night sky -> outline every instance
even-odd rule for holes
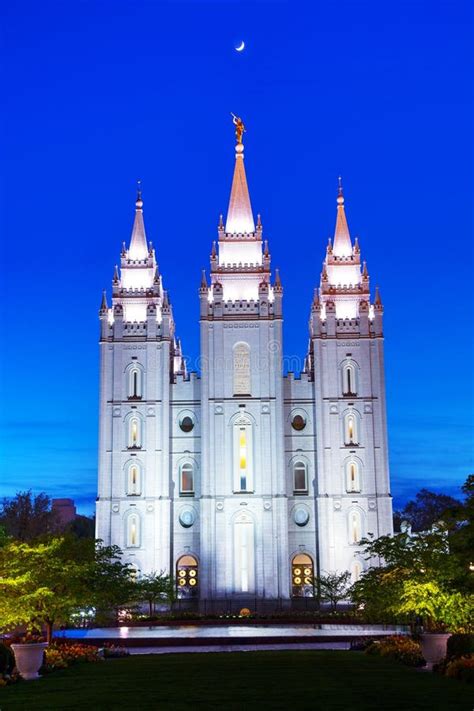
[[[137,179],[142,179],[145,221],[172,301],[178,333],[191,362],[198,356],[198,290],[201,267],[207,267],[220,211],[226,212],[234,161],[232,111],[244,118],[246,166],[253,208],[260,213],[275,265],[280,267],[284,287],[285,353],[300,360],[306,353],[310,302],[319,278],[327,240],[335,228],[337,176],[342,174],[351,235],[358,235],[373,287],[379,283],[385,308],[386,368],[392,491],[398,506],[422,486],[454,494],[473,468],[472,125],[471,0],[276,2],[159,2],[155,0],[41,1],[1,3],[2,127],[1,245],[2,397],[0,497],[25,488],[74,498],[82,512],[91,512],[96,489],[99,307],[103,287],[109,288],[122,241],[130,239]],[[244,53],[233,50],[243,39],[247,43]]]

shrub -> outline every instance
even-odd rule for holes
[[[0,676],[7,675],[11,674],[13,670],[15,664],[13,652],[11,651],[10,647],[0,642]]]
[[[402,636],[394,635],[378,641],[375,641],[366,648],[365,653],[371,655],[379,656],[392,659],[400,662],[408,666],[420,667],[424,665],[425,661],[422,656],[420,645],[408,637]]]
[[[471,655],[461,657],[454,659],[447,664],[445,673],[447,677],[458,679],[467,683],[474,683],[474,654],[469,654]]]
[[[449,660],[463,656],[474,654],[474,634],[470,633],[463,634],[459,633],[458,634],[454,634],[449,637],[447,644],[447,659]]]
[[[80,662],[95,662],[101,659],[98,648],[94,646],[77,643],[72,644],[54,643],[45,649],[45,661],[42,669],[43,673],[59,669],[63,669]]]

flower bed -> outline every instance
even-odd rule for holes
[[[365,651],[366,654],[379,656],[396,660],[408,666],[420,667],[424,665],[425,661],[422,656],[420,644],[405,636],[392,635],[379,641],[375,641],[370,644]]]

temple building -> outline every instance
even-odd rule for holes
[[[314,577],[320,573],[349,570],[355,581],[367,565],[360,544],[361,538],[392,533],[392,508],[389,479],[383,349],[383,306],[377,289],[372,302],[369,275],[357,241],[350,238],[343,191],[339,185],[334,239],[327,244],[319,283],[309,310],[309,345],[303,373],[283,373],[283,288],[278,271],[272,272],[270,250],[259,215],[254,219],[244,165],[243,125],[237,121],[234,171],[227,215],[219,221],[216,241],[212,242],[209,273],[202,273],[199,290],[201,373],[187,372],[163,275],[159,270],[154,249],[145,232],[142,195],[138,192],[131,241],[122,246],[120,264],[113,276],[111,306],[104,291],[100,312],[100,417],[97,537],[122,549],[124,559],[140,573],[167,571],[175,578],[179,597],[202,601],[255,598],[269,600],[312,597]]]

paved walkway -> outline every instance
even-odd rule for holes
[[[185,653],[247,652],[252,651],[314,650],[347,650],[351,647],[349,642],[338,642],[316,643],[309,642],[300,644],[266,644],[244,645],[229,645],[231,644],[206,646],[207,645],[195,646],[151,647],[141,647],[129,648],[129,652],[134,655],[145,654],[162,654]]]

